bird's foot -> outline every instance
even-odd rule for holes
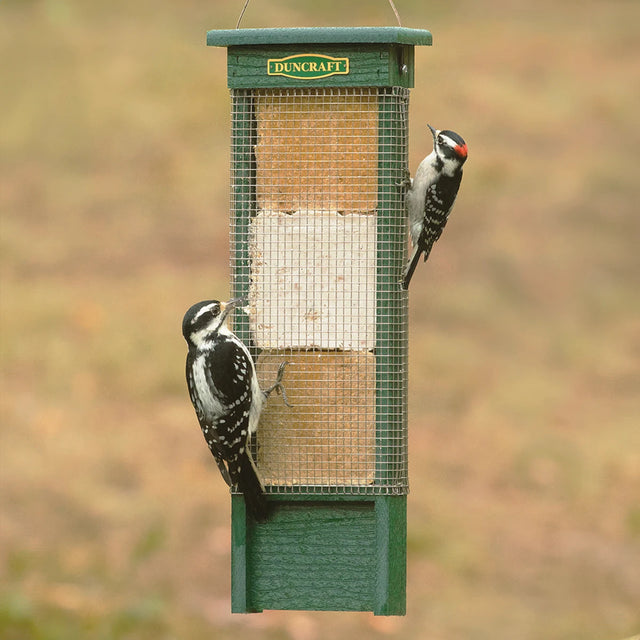
[[[284,372],[286,366],[291,363],[287,361],[283,361],[279,366],[277,375],[275,383],[264,392],[267,397],[275,390],[279,394],[281,394],[284,402],[286,406],[291,408],[293,405],[290,404],[283,383],[282,385],[282,380]]]
[[[399,182],[395,183],[399,188],[408,189],[412,184],[411,174],[409,170],[405,168],[403,179]]]

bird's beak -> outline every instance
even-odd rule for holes
[[[430,124],[427,124],[427,126],[430,130],[432,134],[434,142],[434,145],[435,147],[437,132],[438,134],[437,130],[433,128]]]
[[[237,298],[233,298],[226,302],[221,304],[222,310],[222,319],[226,318],[227,315],[235,308],[241,306],[245,306],[249,302],[244,298],[239,297]]]
[[[248,304],[248,300],[246,298],[238,297],[237,298],[233,298],[228,301],[225,303],[225,307],[230,307],[231,309],[240,306],[245,306]]]

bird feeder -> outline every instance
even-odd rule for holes
[[[384,27],[213,30],[207,33],[207,45],[227,47],[231,112],[231,269],[233,294],[249,299],[249,314],[235,313],[234,332],[254,350],[257,371],[263,389],[274,381],[280,362],[288,361],[283,381],[291,408],[273,393],[263,411],[253,444],[254,457],[272,509],[267,523],[257,523],[247,514],[242,494],[232,495],[232,611],[253,612],[269,609],[358,610],[383,615],[404,615],[406,574],[407,416],[407,294],[399,284],[408,255],[403,181],[408,163],[408,101],[414,75],[414,46],[432,44],[429,31]]]

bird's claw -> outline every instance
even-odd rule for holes
[[[405,168],[404,173],[404,175],[401,181],[396,183],[396,185],[400,188],[406,189],[410,187],[412,184],[411,174],[409,170]]]
[[[279,366],[277,375],[275,383],[265,391],[265,395],[268,397],[274,390],[282,396],[284,402],[287,407],[292,408],[293,405],[290,404],[283,383],[282,385],[282,380],[284,372],[286,366],[291,363],[287,361],[283,361]]]

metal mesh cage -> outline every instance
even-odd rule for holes
[[[288,361],[283,381],[291,407],[273,393],[263,411],[253,447],[259,472],[269,493],[308,494],[403,494],[408,490],[406,407],[407,354],[407,297],[398,284],[406,258],[406,228],[401,185],[407,163],[408,89],[359,87],[353,88],[232,90],[231,221],[231,269],[234,294],[249,297],[249,315],[236,314],[234,329],[254,350],[259,379],[264,389],[272,383],[281,362]]]

